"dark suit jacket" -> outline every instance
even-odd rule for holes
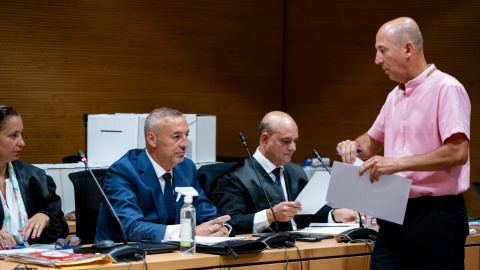
[[[128,152],[108,169],[103,187],[104,191],[117,214],[125,230],[127,241],[140,241],[145,238],[154,241],[159,241],[163,240],[167,226],[167,214],[165,208],[162,190],[153,166],[144,149],[135,149]],[[196,209],[196,223],[200,224],[218,217],[216,207],[206,197],[197,180],[197,172],[195,164],[189,158],[184,158],[184,161],[176,165],[173,169],[174,187],[194,187],[200,195],[194,198],[193,202]],[[123,238],[119,227],[106,205],[102,202],[98,219],[95,241],[110,239],[116,242],[122,242]],[[179,216],[180,210],[184,203],[183,196],[176,204],[176,219],[175,224],[179,224]]]
[[[69,232],[68,226],[61,208],[61,199],[56,193],[56,187],[55,183],[51,177],[46,175],[45,171],[30,164],[18,160],[12,162],[27,213],[29,218],[33,217],[36,213],[42,213],[50,217],[51,225],[49,229],[45,228],[40,237],[34,239],[28,238],[29,244],[40,243],[44,243],[49,244],[54,242],[59,238],[65,238]],[[0,203],[0,229],[3,224],[4,216],[3,205]]]
[[[259,211],[269,208],[268,202],[264,194],[254,170],[250,159],[246,159],[240,162],[225,174],[214,182],[211,187],[212,199],[221,215],[231,215],[230,223],[237,234],[245,234],[252,233],[254,216]],[[302,189],[306,186],[308,179],[302,167],[290,162],[284,165],[284,175],[287,193],[288,193],[288,201],[294,201]],[[283,201],[283,197],[269,175],[257,161],[253,159],[271,203],[274,206]],[[310,222],[327,222],[329,213],[332,208],[325,206],[314,215],[297,215],[294,219],[298,228],[307,227]],[[293,229],[290,222],[278,222],[279,231],[289,231]],[[273,222],[265,232],[275,231]]]

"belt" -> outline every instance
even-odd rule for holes
[[[457,195],[435,196],[427,196],[410,199],[408,200],[407,209],[412,207],[414,208],[434,206],[438,206],[445,205],[443,206],[453,205],[464,204],[463,195],[459,194]]]

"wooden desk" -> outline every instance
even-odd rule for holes
[[[276,249],[274,250],[266,250],[260,253],[252,254],[239,254],[239,258],[236,261],[232,256],[228,255],[221,256],[197,253],[195,256],[182,256],[179,252],[151,255],[147,256],[147,262],[150,269],[204,269],[225,270],[229,269],[234,270],[258,270],[268,268],[268,270],[283,270],[285,267],[286,256],[285,249]],[[303,242],[297,242],[303,262],[303,269],[308,270],[318,269],[341,270],[365,270],[369,269],[370,256],[370,249],[363,243],[350,244],[338,243],[334,239],[330,239],[315,243]],[[480,227],[476,225],[477,234],[468,236],[466,242],[465,270],[476,270],[480,269]],[[288,248],[289,265],[288,269],[296,270],[301,268],[296,248]],[[105,270],[128,269],[128,264],[124,263],[113,264],[97,268]],[[0,261],[0,269],[12,269],[18,263]],[[144,270],[144,262],[133,262],[133,270]],[[48,267],[34,266],[41,270],[53,269]]]

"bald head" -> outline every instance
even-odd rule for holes
[[[428,68],[423,51],[423,39],[418,26],[413,19],[405,17],[401,17],[386,23],[377,31],[375,47],[377,51],[375,58],[375,63],[381,66],[386,75],[392,80],[403,84],[415,78]]]
[[[406,43],[410,41],[419,51],[423,51],[423,40],[422,35],[418,26],[416,22],[411,18],[405,17],[401,17],[385,23],[379,30],[378,33],[382,33],[391,38],[397,47],[402,47]]]
[[[262,120],[259,127],[260,131],[260,135],[264,133],[271,135],[274,133],[276,128],[281,127],[293,125],[293,126],[297,127],[295,122],[292,117],[288,114],[284,112],[278,111],[273,111],[268,113],[267,113]]]
[[[282,166],[291,160],[291,158],[296,149],[296,143],[298,140],[298,129],[296,124],[292,117],[286,113],[278,111],[274,111],[265,115],[260,124],[260,145],[259,149],[262,154],[277,167]]]

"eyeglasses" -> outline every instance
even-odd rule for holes
[[[55,247],[56,250],[65,249],[69,249],[75,247],[79,247],[81,246],[80,241],[81,243],[81,239],[75,236],[72,236],[68,241],[68,242],[64,239],[63,238],[59,238],[56,242]]]

